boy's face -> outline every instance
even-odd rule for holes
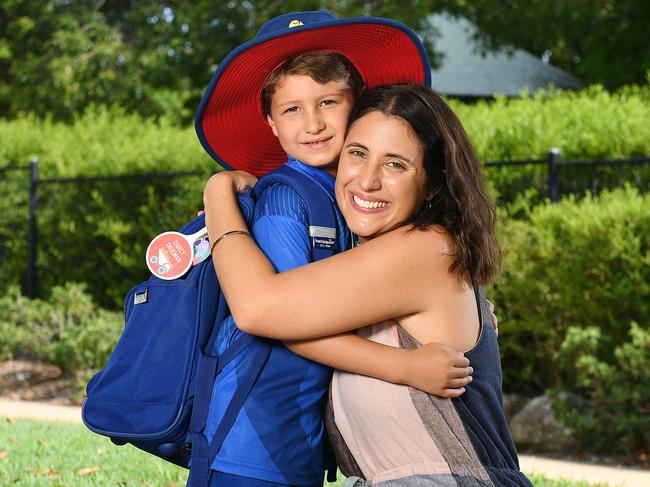
[[[339,156],[344,142],[347,123],[353,104],[352,91],[345,81],[333,81],[323,85],[306,75],[286,75],[279,79],[271,103],[271,113],[267,117],[268,123],[286,153],[310,166],[323,169],[335,176]]]

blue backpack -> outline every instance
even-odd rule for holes
[[[127,443],[188,469],[191,461],[191,483],[197,486],[207,485],[210,467],[256,380],[270,352],[268,340],[244,334],[219,356],[210,355],[218,333],[218,325],[230,314],[215,273],[212,258],[193,266],[182,278],[168,281],[152,276],[126,293],[124,306],[125,328],[106,366],[88,381],[82,412],[83,421],[90,430],[108,437],[119,446]],[[308,209],[313,261],[335,254],[336,246],[336,219],[330,198],[316,183],[307,176],[287,166],[282,166],[259,180],[254,193],[250,190],[239,197],[240,208],[250,227],[252,221],[255,197],[271,184],[281,183],[292,187],[304,200]],[[218,374],[240,351],[249,346],[257,347],[252,364],[234,394],[210,445],[203,433],[207,420],[213,385]],[[184,234],[194,234],[205,225],[204,215],[199,215],[180,230]]]

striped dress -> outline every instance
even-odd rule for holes
[[[505,419],[501,387],[501,369],[496,336],[492,326],[483,326],[491,320],[482,292],[476,291],[477,303],[481,312],[481,332],[475,347],[465,354],[473,367],[473,381],[460,398],[446,399],[430,395],[407,386],[393,384],[365,376],[336,371],[331,386],[327,418],[327,425],[341,471],[348,476],[355,475],[366,479],[372,487],[469,486],[531,486],[530,481],[520,472],[516,450]],[[420,345],[393,319],[358,330],[359,334],[380,343],[410,349]]]

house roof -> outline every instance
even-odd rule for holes
[[[467,19],[452,17],[446,14],[435,14],[430,17],[430,21],[441,35],[436,41],[435,48],[444,55],[440,67],[432,71],[432,86],[439,92],[450,96],[469,97],[487,97],[499,94],[510,96],[518,96],[523,89],[531,93],[546,88],[550,84],[566,89],[578,89],[582,86],[580,80],[569,73],[551,65],[523,50],[519,49],[482,53],[479,44],[472,38],[475,28]]]

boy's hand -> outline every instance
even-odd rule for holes
[[[244,171],[237,170],[230,172],[233,178],[234,187],[238,193],[244,193],[247,186],[252,188],[257,184],[258,178],[249,173]]]
[[[258,178],[247,172],[238,170],[232,171],[222,171],[212,176],[211,177],[206,185],[214,186],[216,184],[226,184],[231,186],[236,193],[244,193],[248,185],[252,188],[256,185]]]
[[[489,310],[491,314],[492,321],[492,325],[495,331],[497,338],[498,336],[498,319],[494,311],[494,305],[491,301],[486,299]]]
[[[465,392],[464,386],[471,382],[473,369],[469,365],[469,361],[463,354],[448,346],[440,343],[430,343],[409,352],[407,370],[406,384],[433,395],[448,398],[458,397]]]

